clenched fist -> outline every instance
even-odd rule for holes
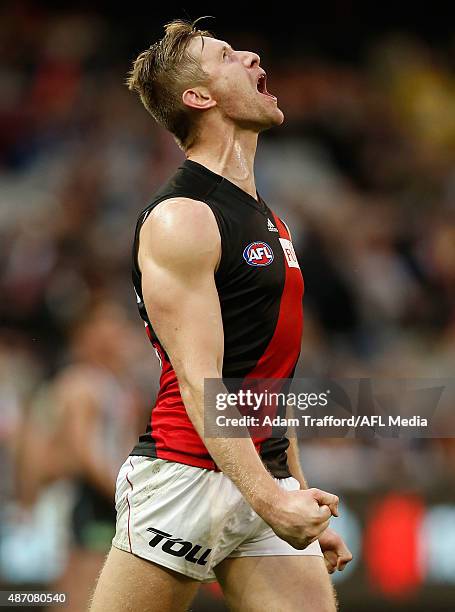
[[[290,491],[282,490],[268,516],[262,516],[277,535],[297,549],[303,549],[318,538],[327,527],[331,516],[338,516],[338,497],[330,493],[314,488],[304,490]]]

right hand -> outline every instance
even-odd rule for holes
[[[281,490],[279,496],[270,512],[270,516],[263,516],[264,520],[268,523],[276,534],[296,549],[304,549],[311,543],[328,527],[331,516],[338,516],[338,497],[330,493],[314,488],[304,490],[290,491]]]

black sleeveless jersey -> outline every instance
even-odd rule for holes
[[[157,457],[209,469],[218,469],[191,422],[181,398],[177,379],[171,363],[151,325],[144,303],[137,257],[140,228],[153,208],[168,198],[185,197],[204,202],[211,209],[217,222],[221,238],[221,259],[215,278],[220,302],[224,333],[223,378],[292,378],[300,351],[303,320],[302,302],[303,292],[303,280],[287,226],[272,212],[258,194],[258,201],[236,185],[197,162],[186,160],[173,176],[155,195],[150,205],[140,214],[136,228],[133,252],[133,280],[139,311],[162,366],[159,392],[146,430],[130,454]],[[289,477],[286,452],[289,442],[282,432],[278,437],[253,440],[265,465],[276,478]]]

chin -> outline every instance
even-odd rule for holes
[[[284,121],[285,117],[283,112],[277,106],[277,116],[276,125],[281,125]]]
[[[282,125],[284,121],[284,114],[277,106],[272,114],[271,112],[265,120],[263,130],[268,129]]]

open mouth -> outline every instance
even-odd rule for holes
[[[266,83],[267,77],[265,73],[264,73],[259,76],[257,83],[257,89],[260,94],[267,96],[275,100],[276,102],[277,98],[274,95],[270,94],[267,90]]]

